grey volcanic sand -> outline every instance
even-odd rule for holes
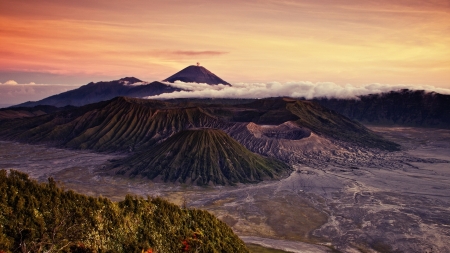
[[[246,242],[293,252],[327,252],[330,245],[344,252],[360,252],[364,250],[418,252],[450,252],[450,156],[450,130],[372,127],[371,129],[396,142],[402,144],[403,150],[395,153],[376,152],[372,159],[367,151],[359,163],[357,159],[326,163],[326,157],[319,157],[321,166],[294,164],[295,170],[290,176],[279,181],[269,181],[252,185],[241,185],[234,187],[211,187],[203,188],[192,186],[155,183],[140,179],[103,176],[100,168],[119,155],[67,150],[0,141],[0,168],[15,169],[29,173],[32,177],[44,182],[49,175],[60,181],[67,188],[91,195],[100,195],[120,201],[125,194],[162,196],[175,203],[208,210],[230,225]]]

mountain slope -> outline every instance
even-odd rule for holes
[[[14,107],[33,107],[39,105],[50,105],[58,107],[61,107],[69,105],[76,106],[81,106],[102,101],[106,101],[119,96],[138,97],[142,97],[158,95],[164,93],[169,93],[180,90],[180,89],[172,87],[166,84],[159,82],[146,83],[134,77],[127,77],[115,81],[91,83],[92,82],[77,89],[72,90],[43,99],[39,101],[22,103]]]
[[[112,100],[89,105],[74,109],[24,120],[16,120],[0,124],[0,135],[3,139],[24,141],[30,143],[50,143],[54,145],[70,148],[83,149],[90,149],[100,151],[130,151],[141,148],[149,147],[179,131],[194,127],[217,127],[224,124],[219,120],[198,107],[177,108],[170,104],[159,101],[119,97]]]
[[[450,95],[446,95],[421,91],[400,90],[402,91],[393,91],[388,93],[360,96],[359,99],[315,99],[314,101],[320,104],[352,119],[366,124],[377,125],[384,125],[388,126],[392,125],[441,128],[450,128]]]
[[[271,133],[264,133],[272,139],[277,139],[283,136],[310,136],[306,133],[311,131],[323,138],[353,143],[371,148],[378,148],[386,150],[397,150],[399,146],[380,137],[363,126],[317,104],[311,102],[278,98],[257,100],[246,104],[226,105],[196,104],[182,103],[176,104],[160,101],[120,97],[108,101],[92,104],[77,108],[31,118],[11,120],[6,122],[0,122],[0,138],[31,143],[47,143],[63,147],[81,149],[90,149],[100,151],[132,151],[151,147],[176,133],[186,129],[203,127],[222,129],[242,143],[240,137],[243,132],[250,134],[245,128],[239,127],[243,124],[254,123],[263,126],[267,125],[274,126]],[[287,123],[295,125],[289,128],[291,133],[280,133],[287,130],[279,125]]]
[[[206,83],[211,85],[215,85],[220,84],[230,85],[230,84],[217,76],[202,66],[197,66],[191,65],[162,81],[170,82],[172,83],[176,81],[188,82],[199,83]]]
[[[117,203],[105,198],[90,197],[70,191],[65,191],[56,186],[55,181],[50,179],[48,184],[41,184],[28,178],[26,174],[20,172],[0,170],[0,231],[0,252],[125,252],[183,252],[249,252],[245,245],[224,222],[222,222],[206,211],[191,209],[181,208],[159,198],[150,198],[146,199],[128,196],[122,201]]]
[[[44,105],[38,105],[40,106],[30,107],[16,107],[4,108],[0,109],[0,120],[6,120],[19,118],[23,118],[39,116],[64,110],[66,110],[71,108],[73,108],[69,106],[60,108],[59,107]]]
[[[228,184],[257,182],[267,178],[277,178],[282,174],[290,170],[288,166],[278,161],[260,156],[251,152],[229,136],[223,131],[216,129],[190,129],[178,133],[152,148],[143,152],[117,162],[115,166],[121,168],[116,172],[119,174],[125,174],[134,176],[138,175],[146,177],[150,179],[159,179],[165,182],[195,183],[199,185],[206,185],[210,183],[223,185]]]
[[[234,110],[234,114],[228,115],[233,121],[242,122],[251,122],[262,125],[279,125],[286,122],[290,122],[301,128],[308,129],[320,136],[350,143],[355,143],[361,146],[393,151],[399,149],[399,145],[384,139],[362,125],[316,103],[312,102],[286,98],[270,98],[266,99],[262,99],[246,104],[240,104],[235,106],[238,110]]]
[[[287,106],[288,110],[300,118],[294,122],[299,125],[308,129],[320,135],[331,137],[338,140],[355,143],[367,147],[375,147],[384,150],[394,151],[399,149],[399,145],[389,141],[385,140],[362,125],[339,114],[331,110],[329,110],[315,103],[306,101],[297,101]]]

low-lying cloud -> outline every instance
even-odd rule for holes
[[[15,81],[13,80],[9,80],[4,83],[2,84],[5,85],[15,85],[19,84]]]
[[[77,88],[80,86],[78,85],[57,85],[35,84],[9,84],[5,83],[2,85],[0,85],[0,106],[5,105],[12,105],[22,103],[28,101],[36,101],[47,97],[53,95]]]
[[[422,90],[444,94],[450,94],[450,89],[442,88],[426,85],[392,85],[375,83],[361,86],[356,86],[348,84],[343,86],[330,82],[319,82],[315,83],[307,81],[290,82],[246,83],[236,83],[231,86],[221,85],[210,85],[202,83],[186,83],[178,81],[174,83],[165,83],[171,86],[183,89],[184,91],[170,93],[166,93],[156,96],[152,96],[147,98],[156,99],[187,98],[253,98],[280,97],[284,96],[289,97],[304,98],[308,99],[317,98],[356,98],[362,95],[375,94],[403,89],[418,90]]]

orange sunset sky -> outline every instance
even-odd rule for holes
[[[20,84],[33,82],[39,84],[62,84],[81,85],[91,81],[111,80],[127,76],[134,76],[147,81],[162,80],[183,68],[198,62],[228,82],[254,82],[303,80],[308,81],[360,85],[371,83],[429,85],[450,89],[450,0],[421,0],[369,0],[230,0],[226,1],[210,0],[128,0],[79,0],[75,1],[55,0],[0,0],[0,82],[14,80]]]

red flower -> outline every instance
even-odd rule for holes
[[[182,243],[184,246],[183,251],[185,252],[189,251],[189,242],[188,244],[187,240],[183,240]]]

